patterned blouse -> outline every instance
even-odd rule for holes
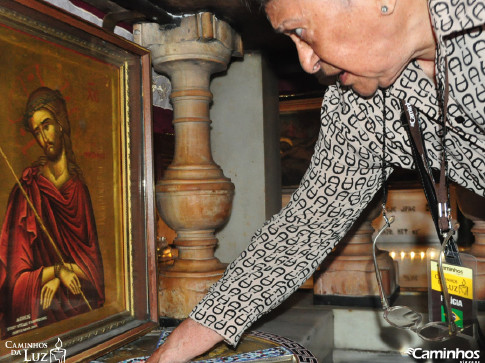
[[[451,180],[485,197],[485,4],[483,0],[429,0],[429,9],[438,44],[436,58],[437,85],[427,77],[416,61],[411,62],[394,84],[387,90],[377,92],[371,99],[363,99],[351,90],[341,88],[338,84],[328,89],[323,100],[321,116],[321,128],[310,166],[287,206],[269,220],[253,236],[250,244],[228,267],[222,278],[212,286],[207,294],[189,315],[192,319],[222,335],[228,343],[236,345],[244,331],[261,316],[277,306],[307,280],[345,234],[381,187],[383,131],[383,114],[386,114],[386,160],[388,167],[386,175],[390,174],[394,165],[409,169],[415,168],[407,134],[402,125],[400,99],[415,105],[418,110],[428,155],[432,168],[439,169],[442,145],[440,135],[440,100],[445,77],[449,80],[448,120],[445,144],[448,161],[448,175]],[[445,74],[444,64],[445,54],[448,61],[448,75]],[[384,105],[382,92],[387,92]]]

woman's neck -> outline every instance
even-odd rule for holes
[[[409,23],[408,34],[413,45],[414,53],[413,59],[417,59],[420,66],[428,77],[433,80],[435,79],[435,66],[436,44],[436,39],[429,12],[427,0],[413,1],[413,7],[408,14],[409,18]]]

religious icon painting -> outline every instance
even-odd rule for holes
[[[154,325],[157,316],[153,296],[154,285],[148,274],[146,261],[153,261],[153,208],[152,197],[150,159],[150,97],[141,97],[149,93],[149,56],[146,50],[45,4],[28,0],[3,2],[0,6],[0,54],[2,129],[0,136],[0,325],[0,360],[22,359],[20,352],[27,346],[40,350],[50,348],[61,339],[68,356],[87,355],[95,337],[97,342],[119,339],[109,332],[114,329],[128,338],[131,330],[140,332]],[[134,283],[147,290],[136,295],[132,291]]]

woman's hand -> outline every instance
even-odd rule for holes
[[[192,359],[204,353],[215,345],[223,340],[223,337],[214,331],[201,325],[188,317],[172,332],[165,343],[159,347],[147,361],[147,363],[183,363],[188,362]]]
[[[40,304],[44,310],[45,310],[50,307],[51,304],[54,296],[56,293],[60,285],[60,281],[58,278],[54,278],[49,281],[42,287],[40,297]]]

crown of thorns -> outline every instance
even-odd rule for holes
[[[36,111],[48,104],[54,101],[59,101],[64,102],[63,98],[61,94],[58,90],[51,90],[51,92],[45,94],[40,96],[30,101],[28,105],[24,115],[24,119],[27,120],[31,118]]]

